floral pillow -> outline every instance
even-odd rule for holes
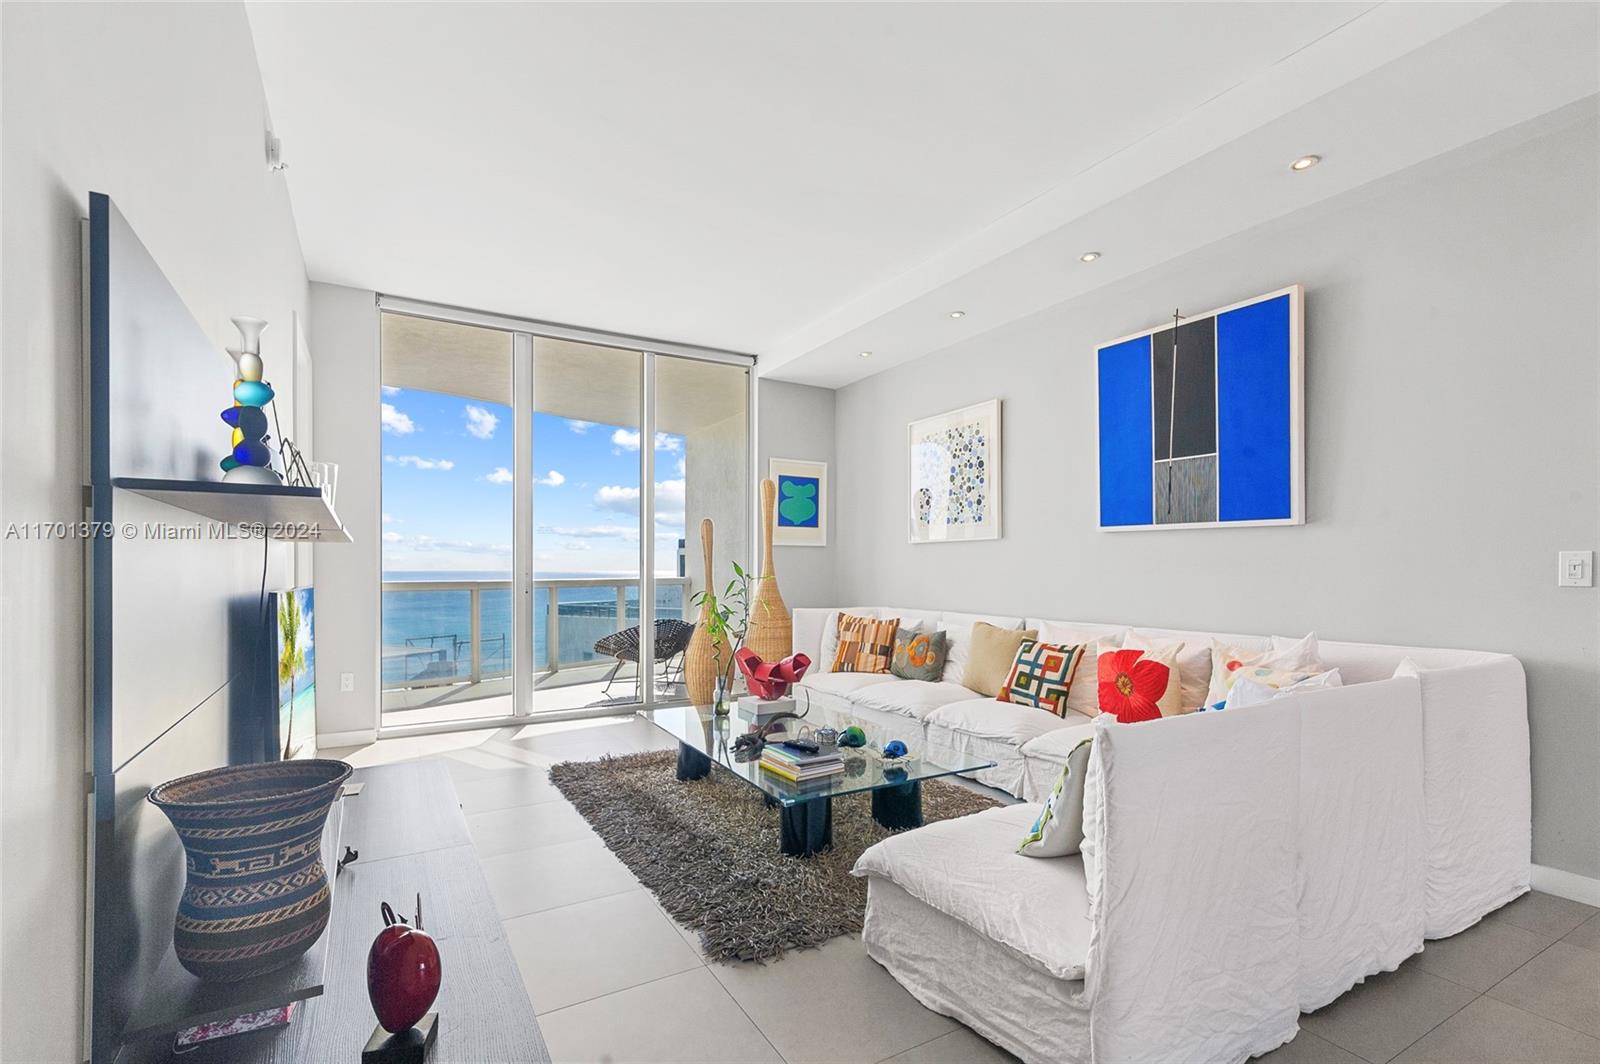
[[[1105,649],[1098,657],[1099,706],[1102,713],[1112,714],[1121,723],[1148,721],[1185,712],[1176,661],[1183,644],[1172,644],[1159,650]]]
[[[1080,852],[1084,836],[1085,783],[1092,738],[1085,738],[1074,746],[1051,794],[1018,850],[1023,855],[1034,857],[1059,857]]]
[[[1007,678],[998,691],[997,697],[999,701],[1042,708],[1058,716],[1064,716],[1067,711],[1067,702],[1073,680],[1084,653],[1085,647],[1026,639],[1019,646]]]

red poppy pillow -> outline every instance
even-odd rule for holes
[[[1098,656],[1099,705],[1101,712],[1113,714],[1120,723],[1140,722],[1184,713],[1181,685],[1176,661],[1183,644],[1172,644],[1156,650],[1125,649],[1107,649]]]

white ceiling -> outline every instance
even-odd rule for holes
[[[250,18],[311,278],[570,324],[761,354],[763,373],[837,387],[1596,92],[1592,5],[1410,4],[444,5],[251,4]],[[1322,167],[1291,176],[1285,164],[1307,150],[1327,156]],[[1106,253],[1093,267],[1076,262],[1089,246]]]

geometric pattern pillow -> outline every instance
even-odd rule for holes
[[[883,620],[840,613],[838,620],[838,644],[830,672],[887,673],[893,656],[898,618]]]
[[[1025,639],[1018,649],[1009,673],[997,696],[999,701],[1042,708],[1058,716],[1064,716],[1071,685],[1084,653],[1084,646],[1050,643]]]
[[[927,632],[914,628],[898,630],[894,638],[894,648],[890,670],[893,675],[906,679],[940,682],[944,670],[948,646],[948,635],[945,631]]]
[[[1084,836],[1083,822],[1086,772],[1092,739],[1084,738],[1072,749],[1051,795],[1044,805],[1030,832],[1017,850],[1021,854],[1034,857],[1057,857],[1080,852]]]
[[[1184,713],[1181,684],[1175,661],[1183,645],[1176,644],[1157,650],[1118,649],[1102,652],[1098,659],[1099,704],[1102,712],[1114,714],[1120,723],[1141,722]]]

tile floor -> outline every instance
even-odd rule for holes
[[[325,752],[361,766],[419,757],[440,757],[452,774],[489,883],[551,1052],[557,1062],[787,1062],[791,1064],[981,1064],[1012,1059],[958,1023],[923,1008],[867,955],[858,938],[841,938],[765,965],[707,964],[690,932],[674,923],[545,777],[552,763],[671,747],[670,741],[641,720],[610,718],[392,740],[357,749]],[[1432,942],[1397,971],[1372,977],[1334,1003],[1302,1019],[1298,1038],[1260,1060],[1281,1064],[1600,1064],[1600,909],[1537,893],[1524,896],[1453,939]]]

